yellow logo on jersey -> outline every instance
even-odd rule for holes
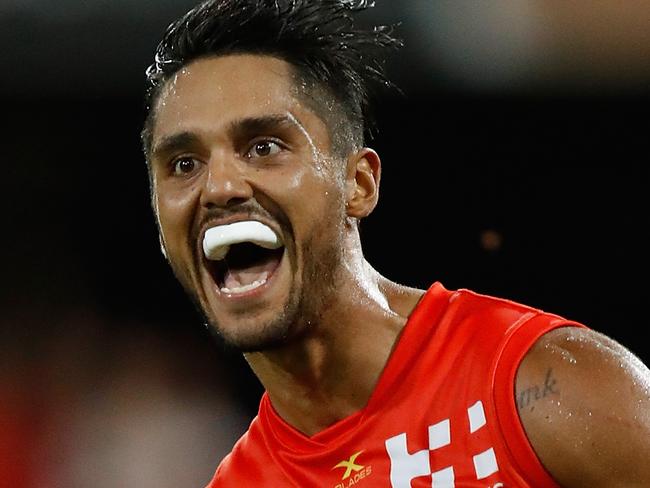
[[[363,451],[359,451],[351,456],[347,461],[342,461],[332,468],[333,469],[342,468],[346,469],[341,479],[344,480],[350,477],[352,471],[357,472],[361,471],[365,466],[360,465],[355,463],[357,458]]]

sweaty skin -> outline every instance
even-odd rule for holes
[[[379,156],[369,148],[357,148],[344,159],[333,156],[330,133],[323,120],[306,102],[286,62],[269,56],[231,55],[194,60],[167,83],[154,109],[152,152],[149,156],[154,201],[163,248],[175,274],[203,310],[209,322],[225,341],[242,349],[280,416],[300,431],[310,436],[365,406],[402,329],[424,291],[393,283],[376,272],[364,259],[356,222],[370,214],[377,203],[381,169]],[[518,372],[515,396],[525,430],[542,463],[563,487],[650,487],[650,372],[620,346],[594,332],[559,329],[544,336],[525,358]],[[219,292],[200,248],[206,228],[241,220],[259,220],[279,235],[285,246],[280,264],[266,284],[240,297]]]
[[[156,107],[151,163],[160,232],[170,264],[187,290],[194,294],[210,322],[229,343],[252,351],[245,357],[266,388],[277,411],[298,429],[310,435],[363,407],[371,393],[399,333],[423,292],[391,283],[376,272],[363,258],[356,222],[370,213],[376,204],[380,174],[379,158],[374,151],[361,147],[346,160],[333,160],[328,131],[321,119],[301,101],[287,63],[276,58],[240,55],[195,61],[169,82]],[[270,284],[254,296],[234,300],[219,293],[206,270],[199,250],[204,224],[258,218],[281,235],[286,248],[282,263]],[[271,140],[274,145],[268,156],[261,156],[254,145]],[[361,342],[365,348],[353,347]]]
[[[650,487],[650,372],[635,356],[611,339],[594,331],[572,328],[564,328],[549,332],[531,349],[519,368],[516,384],[517,402],[522,423],[534,449],[546,468],[563,487]]]

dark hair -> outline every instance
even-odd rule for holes
[[[365,133],[373,129],[369,112],[369,96],[372,85],[393,86],[384,75],[385,53],[402,45],[401,41],[391,36],[391,27],[381,26],[368,30],[356,29],[353,15],[374,5],[367,0],[208,0],[198,5],[169,26],[156,50],[155,61],[146,71],[148,86],[145,99],[147,115],[142,137],[145,154],[149,154],[156,100],[164,83],[184,66],[199,58],[242,53],[274,56],[287,61],[293,69],[296,81],[305,87],[306,102],[324,119],[330,131],[333,143],[333,151],[345,154],[355,146],[363,145]]]

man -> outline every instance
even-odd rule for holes
[[[384,83],[380,55],[398,44],[385,29],[359,30],[353,24],[354,14],[368,5],[339,0],[214,0],[201,4],[169,27],[149,69],[149,110],[143,137],[162,249],[179,280],[203,312],[211,328],[229,345],[240,349],[266,389],[257,418],[218,469],[209,487],[267,486],[272,487],[504,487],[650,487],[650,371],[615,341],[566,319],[505,300],[479,295],[466,290],[449,291],[437,282],[426,291],[404,287],[378,274],[363,257],[357,225],[377,204],[381,165],[377,153],[363,145],[368,84]]]

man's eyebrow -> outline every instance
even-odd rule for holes
[[[263,135],[270,132],[285,128],[293,128],[300,129],[295,120],[290,114],[272,114],[255,117],[249,117],[236,120],[229,124],[229,133],[231,137],[242,136]]]
[[[228,126],[228,132],[230,136],[234,138],[244,136],[259,135],[280,129],[292,127],[299,130],[302,128],[296,121],[294,117],[288,114],[272,114],[262,116],[248,117],[232,121]],[[151,152],[152,156],[154,157],[175,152],[179,150],[185,149],[189,146],[198,144],[201,140],[196,133],[188,131],[181,132],[162,137],[160,141],[156,142]]]
[[[165,136],[155,144],[151,152],[153,157],[160,155],[172,153],[178,150],[187,148],[189,146],[198,143],[199,139],[197,135],[189,131],[185,131]]]

